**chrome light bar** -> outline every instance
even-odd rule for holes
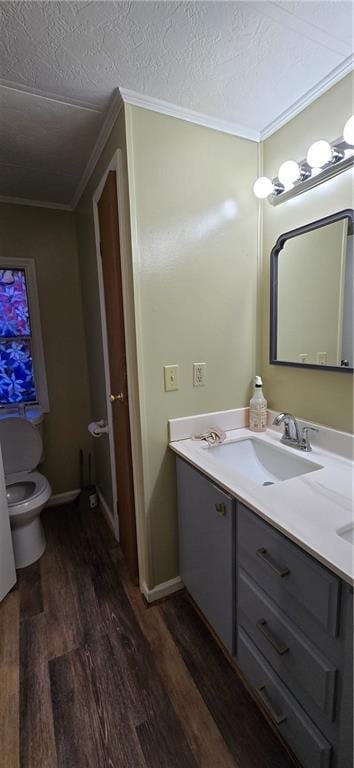
[[[354,166],[354,147],[347,144],[342,137],[331,143],[332,155],[332,159],[322,167],[317,169],[311,168],[306,159],[299,163],[301,173],[299,179],[294,182],[291,188],[286,189],[276,176],[273,180],[273,187],[274,191],[268,197],[269,201],[274,207],[330,179]]]

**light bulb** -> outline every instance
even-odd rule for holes
[[[290,189],[295,181],[299,178],[300,174],[300,169],[298,163],[292,160],[290,160],[285,162],[280,166],[278,174],[279,181],[284,185],[285,189]]]
[[[307,161],[309,165],[313,168],[323,167],[327,163],[331,161],[332,157],[332,150],[330,144],[324,140],[320,140],[313,143],[310,147],[307,154]]]
[[[271,179],[267,177],[259,177],[255,182],[253,188],[254,193],[257,198],[262,199],[266,198],[273,192],[274,188],[273,183]]]
[[[343,137],[346,143],[350,145],[354,145],[354,115],[352,115],[345,124],[343,132]]]

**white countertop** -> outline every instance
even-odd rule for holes
[[[243,475],[221,464],[213,455],[213,450],[205,442],[188,439],[181,439],[169,443],[171,449],[204,473],[213,481],[239,500],[350,584],[354,584],[354,545],[339,536],[336,531],[354,522],[353,499],[353,463],[347,459],[314,446],[312,452],[308,454],[283,445],[282,449],[311,462],[322,464],[322,469],[265,487],[257,484]],[[279,447],[280,435],[278,431],[268,429],[265,433],[253,433],[245,427],[227,431],[226,442],[246,437],[254,437]]]

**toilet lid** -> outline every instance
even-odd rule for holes
[[[25,471],[32,471],[38,466],[42,452],[42,440],[39,432],[27,419],[20,417],[12,418],[12,417],[0,419],[0,440],[5,474],[7,475]]]

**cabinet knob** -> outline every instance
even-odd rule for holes
[[[224,503],[218,503],[214,505],[216,510],[220,515],[225,516],[226,514],[226,507]]]

